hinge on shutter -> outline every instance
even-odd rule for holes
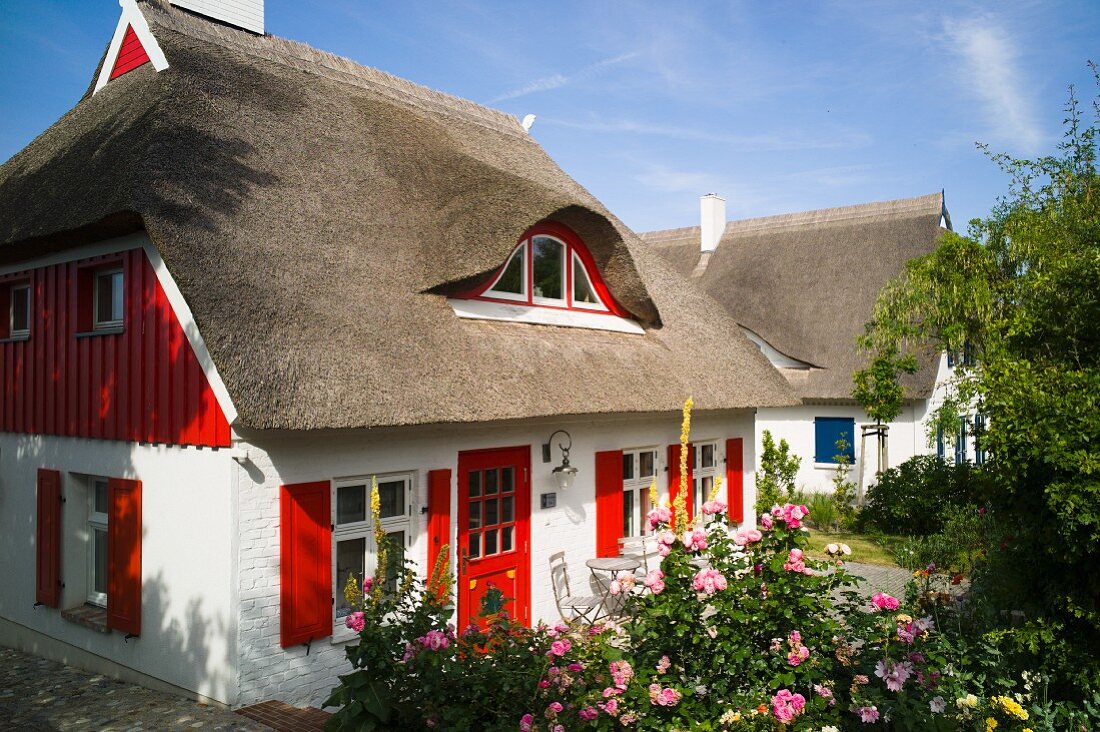
[[[304,644],[306,648],[306,655],[308,656],[310,652],[313,638],[312,637]]]
[[[127,633],[124,637],[124,643],[127,643],[129,639],[134,638],[138,638],[139,636],[135,634],[131,633]]]
[[[39,606],[44,606],[42,605],[46,604],[40,601],[36,601],[33,605],[33,608],[37,608]]]

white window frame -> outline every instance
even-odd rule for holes
[[[483,296],[517,301],[525,303],[528,301],[527,292],[529,276],[529,263],[530,253],[528,249],[529,239],[525,239],[513,252],[498,275]],[[522,256],[521,273],[521,293],[515,293],[500,291],[495,289],[509,267],[517,256]]]
[[[546,305],[565,308],[569,307],[571,299],[571,282],[569,278],[570,274],[568,269],[571,264],[568,254],[572,253],[572,248],[564,241],[556,237],[545,234],[536,234],[525,240],[529,248],[529,266],[532,291],[531,302],[536,305]],[[562,298],[554,298],[541,296],[534,293],[534,242],[536,238],[547,239],[554,242],[561,247],[562,254],[561,258],[560,279],[562,287]]]
[[[720,453],[720,441],[716,439],[693,441],[694,454],[692,470],[693,490],[693,515],[697,516],[701,514],[702,505],[707,499],[715,481],[721,475],[722,457]],[[713,465],[706,467],[702,467],[703,446],[711,446],[713,450]],[[704,478],[711,478],[709,487],[702,489]]]
[[[11,286],[9,292],[9,338],[23,338],[28,337],[30,333],[31,315],[31,291],[29,283],[20,282]],[[27,319],[26,328],[15,328],[15,308],[17,293],[25,293]]]
[[[97,512],[95,508],[96,486],[102,484],[109,498],[109,484],[107,478],[100,476],[88,476],[86,480],[87,490],[87,562],[88,568],[86,580],[86,602],[106,609],[108,601],[107,592],[102,593],[95,591],[96,552],[95,531],[108,532],[108,512]],[[104,577],[104,586],[108,581],[108,577]]]
[[[333,479],[331,483],[331,523],[332,527],[331,552],[333,601],[332,606],[333,642],[344,642],[358,636],[344,625],[345,615],[337,616],[338,606],[337,599],[342,597],[347,578],[337,575],[338,542],[363,538],[365,542],[364,570],[365,576],[373,576],[377,566],[377,547],[374,540],[372,519],[370,509],[370,495],[372,482],[376,479],[379,484],[401,480],[405,482],[405,510],[403,515],[381,518],[382,529],[388,534],[405,531],[405,543],[402,549],[406,556],[415,539],[414,533],[416,526],[415,515],[416,471],[399,471]],[[365,520],[342,525],[337,522],[338,498],[339,487],[365,486]]]
[[[637,533],[627,533],[625,523],[623,527],[623,537],[648,535],[650,532],[645,520],[647,514],[653,507],[647,505],[649,490],[659,471],[659,449],[654,446],[624,449],[623,454],[624,460],[629,457],[633,462],[634,478],[627,479],[624,474],[623,484],[624,496],[629,493],[633,495],[632,516],[632,523],[637,529]],[[640,475],[641,461],[641,454],[651,452],[653,456],[653,473],[644,476]]]
[[[569,265],[570,269],[569,291],[569,301],[573,307],[588,310],[603,312],[610,312],[601,299],[589,276],[586,268],[576,249],[570,248],[571,257]],[[589,289],[596,298],[596,303],[578,302],[575,297],[576,278],[575,274],[578,267]]]
[[[95,271],[93,275],[92,301],[93,311],[93,330],[116,329],[124,325],[125,305],[125,276],[122,266],[117,266]],[[99,311],[100,295],[100,283],[103,278],[108,277],[112,278],[116,274],[120,275],[120,287],[122,291],[123,304],[122,308],[123,312],[121,317],[117,319],[102,319]],[[115,293],[112,288],[112,302]]]

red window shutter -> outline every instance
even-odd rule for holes
[[[37,478],[36,570],[36,602],[52,608],[59,608],[61,587],[60,576],[61,504],[60,481],[60,471],[39,468]]]
[[[107,623],[109,627],[134,636],[140,636],[141,620],[141,583],[142,488],[141,481],[110,478],[108,482],[108,592]]]
[[[738,523],[742,522],[744,518],[743,504],[744,472],[743,439],[738,438],[726,439],[726,474],[728,513],[730,521]]]
[[[330,484],[324,481],[281,486],[280,495],[280,517],[281,645],[286,647],[329,636],[332,632],[332,586]]]
[[[623,452],[620,450],[596,452],[595,459],[596,541],[596,553],[598,557],[613,557],[619,554],[618,540],[623,536],[624,521],[623,510]]]
[[[431,579],[435,574],[441,549],[450,544],[451,510],[451,469],[437,469],[428,472],[428,539],[427,556],[428,578]]]
[[[669,445],[668,452],[669,492],[670,507],[674,506],[680,487],[680,464],[681,444]],[[688,448],[685,502],[688,522],[692,519],[693,511],[693,467],[694,447],[689,443]]]

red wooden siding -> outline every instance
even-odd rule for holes
[[[680,488],[680,464],[681,444],[675,444],[668,447],[669,494],[670,508],[673,508]],[[687,516],[687,521],[691,520],[693,513],[693,465],[694,447],[689,443],[688,448],[685,503]]]
[[[31,282],[31,319],[29,339],[0,342],[0,431],[218,447],[230,445],[230,429],[223,412],[143,249],[136,249],[82,261],[57,264],[3,277],[3,281]],[[99,267],[122,264],[124,275],[124,324],[122,332],[78,336],[91,325],[90,277]]]
[[[332,592],[330,482],[324,481],[282,486],[280,497],[280,616],[281,646],[286,647],[329,636],[332,632]]]
[[[149,57],[140,40],[132,27],[127,27],[120,49],[110,76],[112,80],[150,61]]]
[[[108,589],[107,626],[134,636],[141,636],[141,598],[142,488],[141,481],[110,478],[108,482]]]
[[[624,525],[623,504],[624,500],[623,467],[623,452],[619,450],[595,453],[596,542],[596,553],[598,557],[613,557],[619,554],[618,540],[622,537]]]
[[[60,592],[61,586],[60,571],[61,507],[60,474],[57,470],[39,469],[37,477],[36,565],[36,602],[56,609],[60,603]]]
[[[450,545],[451,509],[451,469],[439,469],[428,471],[428,539],[427,556],[428,578],[432,578],[436,571],[442,547]],[[444,582],[449,581],[443,577]]]
[[[741,523],[744,517],[743,511],[744,469],[743,438],[726,439],[727,502],[729,519],[733,522]]]

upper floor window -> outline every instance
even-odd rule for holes
[[[93,307],[94,307],[93,328],[98,329],[116,328],[123,325],[123,314],[124,292],[123,272],[121,268],[117,268],[96,272],[94,280]]]
[[[9,290],[10,297],[9,318],[9,329],[8,336],[14,338],[29,337],[30,325],[30,285],[24,283],[11,286]]]

